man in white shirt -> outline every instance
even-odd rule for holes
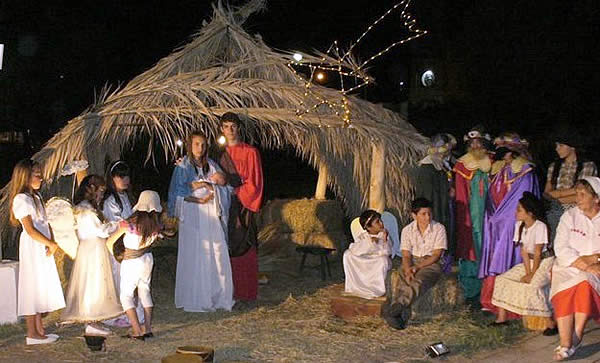
[[[416,198],[411,205],[413,221],[403,228],[401,235],[402,267],[400,271],[392,271],[386,280],[386,292],[387,298],[386,303],[382,308],[382,316],[388,325],[396,329],[404,329],[406,325],[408,312],[410,307],[418,297],[435,285],[442,273],[440,261],[443,253],[447,248],[447,241],[445,227],[441,224],[432,220],[432,213],[431,202],[424,198]]]

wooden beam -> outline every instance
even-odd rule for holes
[[[322,162],[319,163],[319,168],[318,172],[319,174],[314,198],[318,200],[322,200],[326,199],[326,193],[327,185],[328,173],[326,165]]]
[[[377,211],[381,214],[385,209],[386,205],[385,200],[385,149],[383,144],[372,144],[372,156],[369,191],[369,208]]]

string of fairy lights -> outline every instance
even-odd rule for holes
[[[367,85],[373,81],[364,70],[367,64],[396,47],[423,36],[428,32],[417,27],[416,20],[407,10],[411,0],[404,0],[397,3],[376,20],[353,42],[345,53],[341,54],[337,40],[330,46],[324,56],[320,57],[319,62],[303,62],[303,56],[299,53],[295,53],[287,65],[297,79],[304,84],[303,98],[296,110],[296,115],[300,118],[312,112],[316,112],[321,106],[328,107],[334,114],[342,119],[342,127],[352,128],[352,113],[348,101],[347,95]],[[361,63],[352,62],[352,52],[371,30],[398,8],[402,9],[400,16],[401,21],[408,31],[408,35],[404,38],[397,41],[371,56]],[[325,72],[335,72],[339,77],[339,97],[331,101],[313,89],[313,80],[322,81],[325,76]],[[343,77],[351,77],[355,80],[355,84],[347,89]],[[294,67],[308,69],[309,77],[304,76]],[[319,128],[324,126],[319,120]],[[326,127],[333,127],[327,123]]]

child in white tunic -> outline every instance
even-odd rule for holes
[[[46,334],[42,322],[42,314],[60,309],[65,306],[64,296],[55,262],[53,256],[59,246],[53,239],[52,231],[47,221],[42,199],[38,192],[42,183],[41,166],[29,159],[18,162],[13,171],[11,182],[10,193],[11,206],[10,211],[10,221],[13,226],[22,225],[23,229],[19,239],[19,258],[18,303],[17,311],[19,316],[25,316],[27,330],[26,345],[52,343],[58,339],[58,335],[52,334]]]
[[[122,221],[117,232],[110,239],[115,239],[124,234],[123,240],[125,247],[125,252],[120,271],[120,300],[132,327],[132,334],[127,336],[137,340],[142,340],[153,337],[151,324],[153,304],[150,291],[151,277],[153,265],[153,257],[149,247],[157,238],[161,229],[159,215],[162,211],[159,195],[154,191],[146,190],[141,193],[138,202],[133,208],[134,214],[126,221]],[[141,328],[135,309],[134,291],[136,290],[144,310],[144,326]]]
[[[79,244],[75,261],[72,269],[67,292],[67,306],[62,315],[62,320],[69,322],[86,322],[85,335],[108,335],[110,331],[95,323],[122,314],[123,310],[118,298],[113,278],[109,254],[107,247],[107,239],[112,231],[116,228],[116,224],[103,222],[98,206],[103,197],[106,186],[103,178],[97,175],[88,175],[83,180],[74,197],[75,209],[76,230]]]
[[[349,294],[355,295],[363,298],[370,299],[385,295],[385,278],[387,273],[391,266],[390,255],[392,251],[388,237],[388,233],[381,220],[381,215],[375,211],[371,210],[367,210],[360,216],[359,220],[363,230],[358,235],[356,240],[352,243],[344,254],[343,260],[345,276],[345,292]]]
[[[119,222],[128,218],[133,214],[132,206],[131,187],[131,170],[127,163],[122,160],[116,160],[109,165],[106,174],[107,191],[105,197],[102,208],[105,219],[110,222]],[[111,253],[110,255],[113,277],[117,291],[117,295],[119,294],[120,282],[120,264]],[[124,314],[122,316],[112,319],[104,321],[106,325],[121,327],[130,327],[130,322]],[[144,319],[144,314],[142,305],[138,302],[136,309],[139,321],[143,323]]]
[[[552,309],[548,296],[551,277],[550,273],[554,259],[547,251],[549,232],[544,219],[544,213],[541,201],[529,192],[524,192],[517,207],[514,239],[515,243],[521,244],[521,255],[524,262],[517,265],[496,278],[492,299],[492,304],[499,308],[495,324],[503,324],[507,319],[507,311],[522,315],[529,316],[552,317]],[[544,334],[552,335],[558,332],[549,328]]]

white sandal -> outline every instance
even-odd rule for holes
[[[572,347],[568,348],[567,347],[557,346],[554,351],[555,355],[553,359],[556,361],[561,361],[569,358],[575,354],[576,348]],[[561,358],[557,359],[556,360],[556,356],[558,356]]]

